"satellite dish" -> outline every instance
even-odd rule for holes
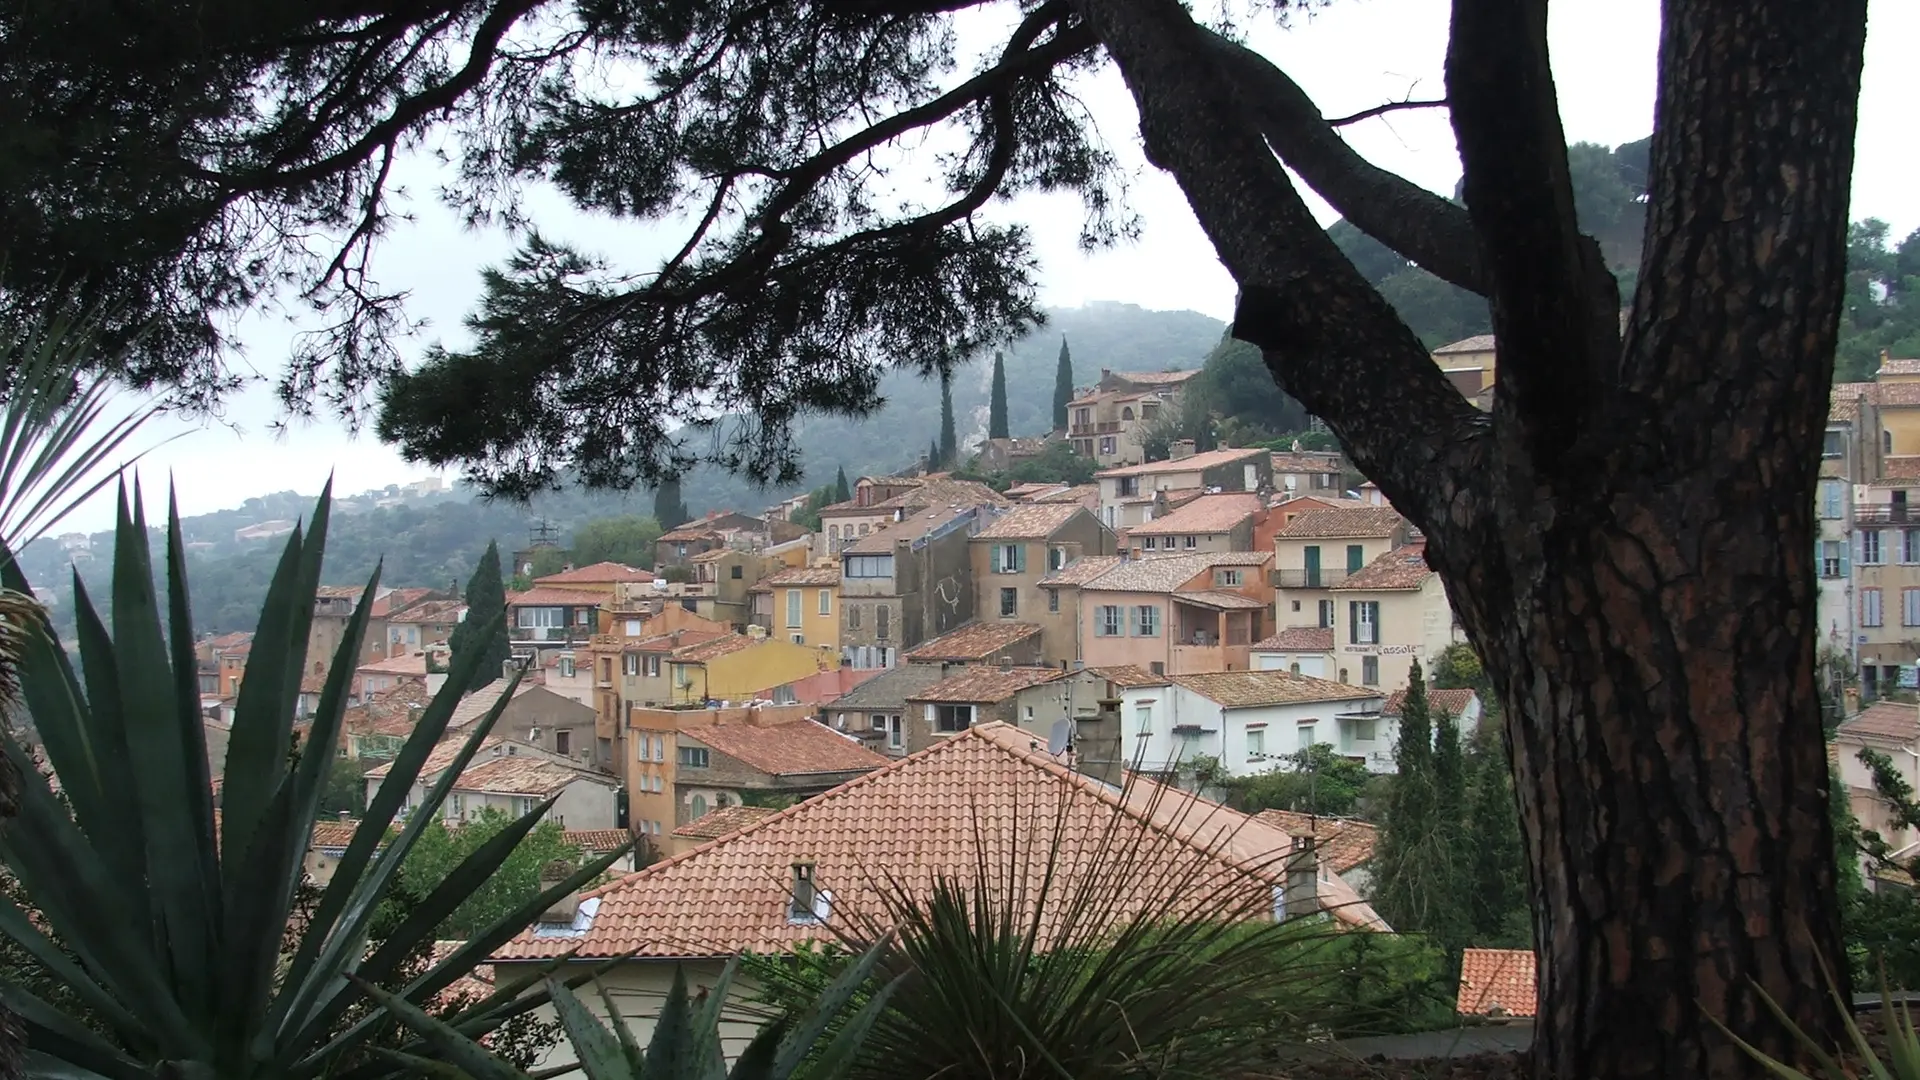
[[[1058,756],[1070,747],[1072,730],[1071,722],[1066,719],[1059,719],[1054,722],[1051,729],[1048,746],[1048,751],[1050,755]]]

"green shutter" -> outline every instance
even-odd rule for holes
[[[1359,644],[1358,627],[1360,602],[1350,600],[1349,607],[1349,642],[1353,644]]]
[[[991,558],[991,572],[997,574],[1003,572],[1003,563],[1002,561],[1003,549],[1002,545],[996,543],[991,546],[992,555]]]
[[[1346,550],[1347,560],[1347,573],[1352,574],[1358,573],[1364,567],[1364,549],[1362,545],[1348,545]]]
[[[1026,554],[1027,546],[1023,544],[1014,547],[1015,561],[1014,572],[1019,573],[1025,573],[1027,569],[1027,563]]]

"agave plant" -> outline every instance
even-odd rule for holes
[[[838,1076],[853,1059],[877,1016],[885,1009],[895,983],[869,987],[885,943],[871,947],[800,1010],[774,1018],[762,1027],[728,1070],[720,1028],[741,961],[730,961],[698,1010],[691,1002],[683,972],[678,970],[644,1050],[610,995],[599,988],[610,1024],[602,1023],[565,984],[549,978],[548,987],[557,1015],[573,1047],[579,1070],[590,1080],[789,1080],[806,1064],[810,1075]],[[442,1063],[423,1061],[399,1051],[387,1056],[429,1074],[445,1074],[441,1064],[475,1080],[533,1080],[530,1076],[492,1055],[460,1031],[394,995],[369,985],[365,990],[442,1052]],[[857,993],[862,1001],[850,1012]]]
[[[165,600],[158,593],[137,485],[130,504],[122,485],[111,581],[111,631],[76,574],[74,589],[80,667],[77,672],[43,620],[21,628],[20,688],[61,789],[59,798],[16,740],[5,738],[4,755],[22,778],[19,822],[0,836],[0,858],[25,890],[33,910],[0,902],[0,930],[84,1005],[84,1016],[62,1011],[18,985],[0,984],[0,1000],[25,1022],[35,1070],[106,1077],[304,1078],[342,1071],[392,1019],[384,1007],[371,1009],[353,980],[404,981],[394,1001],[430,1002],[567,892],[602,873],[622,852],[595,860],[409,980],[399,973],[443,920],[545,814],[543,804],[464,860],[374,948],[368,946],[371,924],[406,855],[499,715],[512,687],[480,722],[420,806],[397,822],[407,795],[457,703],[457,691],[442,691],[424,712],[290,951],[284,943],[320,794],[330,767],[379,574],[370,578],[332,664],[302,752],[291,754],[296,704],[329,514],[329,494],[321,495],[309,528],[293,531],[272,578],[235,708],[226,759],[222,811],[216,819],[200,704],[182,534],[176,508],[168,515]],[[500,988],[452,1018],[458,1029],[479,1036],[547,1001],[542,973]],[[27,584],[0,550],[4,585],[24,594]],[[448,687],[466,686],[477,657],[456,662]]]
[[[1784,1063],[1737,1037],[1716,1019],[1715,1024],[1744,1051],[1782,1080],[1855,1080],[1864,1074],[1878,1080],[1920,1080],[1920,1039],[1907,1001],[1896,1001],[1882,979],[1881,1006],[1887,1055],[1883,1060],[1853,1016],[1853,1009],[1838,989],[1838,983],[1823,961],[1822,969],[1852,1046],[1840,1051],[1853,1057],[1856,1063],[1849,1063],[1827,1049],[1821,1042],[1798,1027],[1769,995],[1760,991],[1763,1002],[1789,1030],[1817,1068],[1811,1073]]]

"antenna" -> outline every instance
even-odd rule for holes
[[[1054,721],[1051,730],[1048,745],[1049,754],[1057,757],[1071,747],[1072,724],[1067,718]]]

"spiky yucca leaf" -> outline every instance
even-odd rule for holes
[[[270,586],[237,703],[227,752],[223,811],[216,827],[200,707],[178,511],[169,512],[166,597],[157,595],[139,496],[122,490],[111,588],[111,632],[76,577],[80,672],[42,625],[24,635],[20,685],[64,794],[64,806],[40,775],[23,767],[22,826],[0,836],[0,856],[25,889],[42,921],[0,914],[0,927],[88,1005],[88,1017],[71,1017],[16,989],[3,997],[26,1021],[33,1050],[77,1070],[120,1079],[168,1075],[301,1080],[336,1071],[388,1017],[380,1008],[350,1025],[344,1018],[363,998],[349,976],[393,977],[400,959],[430,945],[438,915],[458,902],[457,892],[496,870],[512,843],[491,844],[464,862],[380,948],[367,955],[372,920],[402,861],[501,712],[512,687],[476,725],[458,755],[403,824],[388,834],[458,702],[456,689],[437,694],[397,758],[289,958],[282,949],[312,825],[347,705],[348,687],[375,595],[378,572],[369,580],[334,659],[301,754],[288,755],[328,517],[329,496],[323,493],[309,528],[293,531]],[[430,1001],[551,904],[551,894],[536,897],[403,988],[400,997],[417,1004]],[[491,1001],[467,1015],[462,1029],[481,1036],[514,1014],[519,1002]],[[478,659],[457,662],[448,687],[466,686]],[[25,592],[17,571],[1,559],[0,584]],[[30,766],[24,750],[9,737],[4,752],[16,766]],[[575,883],[597,876],[620,852],[581,869]],[[546,812],[542,805],[508,832],[525,832]],[[65,947],[78,963],[54,963]]]

